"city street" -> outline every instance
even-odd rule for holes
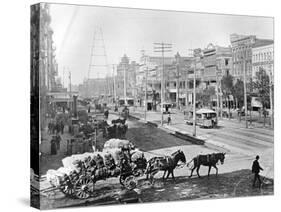
[[[218,177],[214,176],[215,170],[211,170],[211,177],[208,179],[206,175],[208,167],[201,167],[200,172],[202,178],[198,178],[195,174],[191,179],[187,176],[191,173],[188,167],[183,167],[175,170],[176,181],[169,180],[165,182],[161,181],[162,173],[156,175],[156,181],[153,186],[144,180],[145,176],[140,178],[138,184],[138,188],[141,192],[138,196],[143,202],[181,200],[212,198],[233,197],[257,195],[268,195],[273,194],[273,172],[269,163],[272,155],[270,142],[270,130],[265,136],[269,137],[263,144],[256,145],[255,141],[246,145],[244,140],[236,139],[235,144],[231,145],[231,136],[225,143],[226,147],[209,142],[204,145],[197,145],[174,136],[168,132],[164,128],[170,128],[169,131],[178,126],[190,128],[190,126],[182,124],[175,124],[158,128],[146,124],[142,121],[138,121],[134,118],[127,121],[129,128],[125,138],[131,141],[141,150],[145,152],[145,157],[148,159],[154,156],[159,156],[169,155],[180,149],[184,152],[187,162],[199,154],[205,154],[217,152],[226,152],[226,157],[224,165],[218,165],[219,171]],[[118,204],[115,198],[124,189],[120,186],[118,178],[111,178],[104,181],[96,182],[95,189],[95,195],[91,198],[84,200],[70,199],[57,191],[52,192],[47,195],[41,197],[41,205],[48,208],[84,205]],[[254,156],[246,151],[240,151],[246,146],[250,149],[261,152],[261,163],[265,170],[262,174],[266,177],[265,183],[261,190],[251,188],[253,176],[250,170]],[[204,134],[211,135],[213,140],[219,138],[220,145],[224,140],[224,134],[231,135],[232,130],[237,133],[239,137],[248,135],[244,131],[240,129],[242,133],[238,133],[239,129],[236,124],[230,124],[226,130],[208,129]],[[60,165],[60,159],[63,155],[59,156],[51,156],[52,164]],[[110,114],[108,122],[119,117],[114,114]],[[200,129],[198,132],[202,134],[205,129]],[[255,131],[251,131],[249,135],[252,135]],[[60,152],[64,151],[64,144]],[[45,181],[42,185],[47,186]],[[224,132],[214,132],[215,130]]]
[[[254,159],[256,155],[260,155],[263,163],[266,169],[265,174],[273,179],[273,166],[274,150],[273,152],[274,144],[274,134],[273,129],[268,128],[264,128],[262,124],[258,123],[253,123],[247,130],[245,127],[245,122],[240,122],[235,119],[230,120],[228,119],[219,119],[219,124],[218,128],[211,129],[201,128],[198,126],[196,127],[197,137],[204,140],[206,145],[212,145],[223,148],[227,152],[238,155],[242,157],[251,158],[250,160]],[[160,121],[161,119],[161,114],[158,112],[148,112],[147,121],[157,123],[159,127],[172,131],[178,131],[186,133],[192,136],[193,130],[193,126],[185,123],[183,114],[179,112],[173,112],[171,116],[172,120],[171,126],[166,123],[161,127]],[[143,113],[139,112],[131,112],[131,115],[139,118],[143,118]],[[167,119],[167,115],[164,115],[164,120]]]
[[[263,195],[272,195],[274,182],[274,40],[272,17],[259,17],[206,14],[107,7],[84,6],[41,3],[33,6],[31,22],[31,74],[31,189],[35,197],[31,199],[35,207],[46,209],[79,206],[113,204],[136,202],[149,202]],[[163,172],[168,175],[174,177],[163,182]],[[146,179],[146,174],[155,179],[154,183]],[[38,195],[40,195],[40,204],[36,204]],[[60,17],[65,13],[65,18]]]

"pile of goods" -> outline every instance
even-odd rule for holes
[[[120,176],[120,183],[124,182],[128,176],[138,176],[145,171],[147,161],[144,156],[144,153],[136,149],[134,145],[129,140],[111,139],[104,144],[104,148],[102,152],[95,152],[91,153],[77,154],[67,157],[62,160],[63,167],[56,170],[48,170],[47,175],[47,180],[54,186],[61,189],[61,191],[67,195],[75,196],[79,198],[88,198],[93,190],[95,181],[104,180],[107,178]],[[87,187],[87,191],[85,191],[85,187]],[[82,187],[83,189],[81,194]]]
[[[126,119],[115,119],[117,120],[112,120],[112,125],[110,125],[107,129],[108,133],[108,137],[109,139],[116,138],[122,139],[125,138],[126,133],[128,129],[128,125],[126,123]]]

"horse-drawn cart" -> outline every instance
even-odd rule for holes
[[[137,183],[136,177],[137,177],[143,174],[146,167],[146,160],[142,152],[133,149],[133,145],[128,141],[116,139],[110,139],[105,145],[104,151],[102,152],[87,153],[74,155],[67,157],[62,160],[63,166],[57,170],[49,170],[47,173],[47,179],[53,187],[58,189],[67,196],[74,198],[85,199],[91,197],[95,192],[95,183],[98,181],[119,177],[120,184],[128,189],[132,189],[136,187]]]

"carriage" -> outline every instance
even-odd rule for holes
[[[101,152],[87,153],[75,155],[62,159],[63,166],[57,170],[49,170],[47,173],[47,179],[51,184],[53,186],[57,188],[67,196],[74,198],[83,199],[91,197],[95,192],[95,183],[98,181],[119,177],[120,184],[128,189],[136,188],[137,182],[136,178],[144,174],[147,162],[144,156],[143,152],[136,150],[132,144],[129,141],[116,139],[112,139],[105,143],[105,149]]]

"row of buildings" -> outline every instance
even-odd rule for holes
[[[186,106],[192,102],[193,96],[193,81],[195,72],[197,92],[203,91],[205,88],[214,87],[219,95],[221,95],[220,82],[223,75],[231,74],[234,78],[234,80],[239,79],[243,80],[245,71],[247,82],[251,79],[255,79],[256,73],[260,68],[266,70],[269,75],[273,77],[273,63],[274,59],[273,46],[273,40],[261,39],[253,35],[246,35],[230,34],[230,45],[225,47],[209,44],[205,49],[194,49],[192,56],[183,56],[178,53],[173,57],[164,57],[164,66],[162,57],[146,55],[143,51],[138,63],[130,60],[128,56],[124,55],[116,68],[116,73],[112,76],[105,79],[97,79],[87,80],[88,84],[87,88],[91,87],[90,90],[92,92],[90,96],[97,96],[102,93],[105,96],[110,96],[120,101],[130,101],[137,105],[143,105],[144,96],[146,89],[148,96],[148,104],[154,105],[160,102],[161,82],[162,72],[164,80],[164,102],[179,103],[178,105]],[[85,89],[85,81],[79,89],[82,96],[86,94]],[[215,105],[217,95],[212,98]]]
[[[56,50],[53,38],[53,30],[51,27],[50,4],[40,4],[34,5],[31,11],[31,54],[31,92],[34,92],[34,96],[38,96],[40,100],[39,103],[41,124],[43,128],[46,123],[46,116],[54,113],[56,109],[61,108],[69,108],[72,106],[73,102],[72,94],[64,88],[61,82],[61,79],[58,75],[58,63],[56,59]]]

